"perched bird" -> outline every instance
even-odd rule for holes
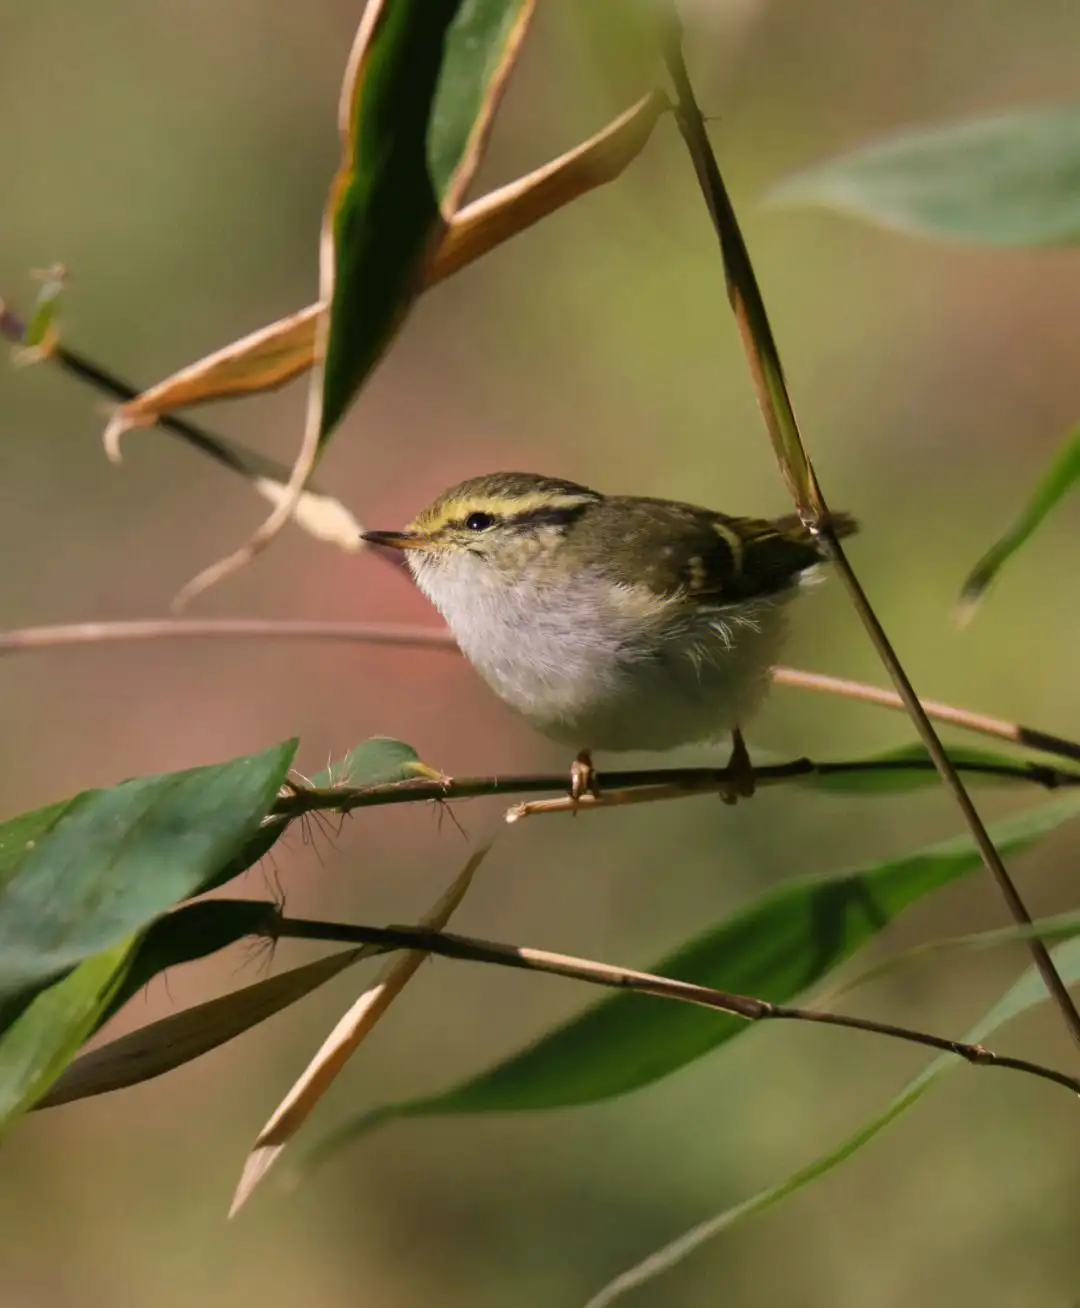
[[[739,778],[725,798],[753,792],[753,776],[740,728],[761,701],[783,642],[787,607],[824,560],[818,545],[795,516],[769,521],[726,515],[690,504],[649,497],[607,496],[574,482],[527,473],[504,472],[469,479],[444,492],[401,531],[366,531],[366,542],[403,550],[415,581],[445,619],[464,654],[494,691],[542,733],[579,751],[571,782],[576,797],[592,786],[591,750],[660,750],[733,736],[731,766]],[[858,529],[849,514],[835,514],[831,526],[840,537]]]

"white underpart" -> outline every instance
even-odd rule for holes
[[[643,585],[615,587],[599,574],[577,576],[572,586],[552,585],[527,570],[513,586],[484,557],[458,551],[435,554],[411,553],[409,558],[417,583],[443,615],[463,651],[494,691],[547,736],[584,750],[658,750],[719,739],[747,721],[765,694],[783,642],[786,606],[802,587],[797,582],[779,595],[723,606],[694,608],[673,618],[670,601],[660,601]]]

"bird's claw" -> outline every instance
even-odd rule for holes
[[[576,807],[584,796],[588,795],[597,796],[599,792],[598,780],[589,751],[582,750],[575,758],[570,769],[570,794]]]
[[[720,791],[721,801],[730,806],[737,804],[740,798],[752,798],[756,790],[756,781],[753,766],[741,731],[737,726],[732,732],[733,748],[728,764],[728,771],[732,774],[732,778]]]

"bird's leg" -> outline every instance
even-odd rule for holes
[[[582,750],[576,756],[571,766],[570,773],[570,794],[576,804],[586,794],[597,795],[599,790],[597,776],[593,765],[590,751]]]
[[[730,805],[736,804],[739,798],[749,798],[754,795],[756,788],[755,778],[752,764],[740,727],[734,726],[732,733],[733,748],[728,764],[728,769],[732,774],[732,779],[721,791],[721,798],[724,803]]]

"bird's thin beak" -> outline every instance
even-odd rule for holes
[[[361,533],[361,538],[368,543],[401,550],[418,549],[427,549],[427,538],[417,533],[405,531],[367,531]]]

